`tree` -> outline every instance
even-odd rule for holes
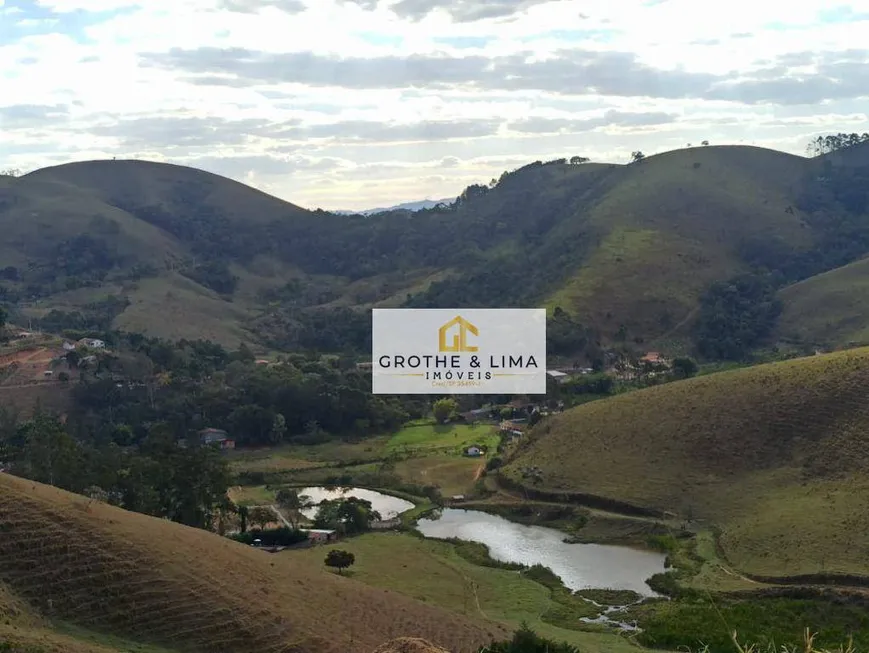
[[[703,140],[701,143],[702,146],[707,146],[709,145],[709,141],[707,140]]]
[[[1,306],[0,307],[0,329],[4,328],[8,317],[8,314],[6,310]]]
[[[457,412],[457,402],[451,398],[443,398],[434,402],[433,407],[433,414],[436,421],[441,424],[445,423]]]
[[[282,442],[287,432],[286,420],[282,414],[278,413],[274,417],[269,435],[270,442],[276,444]]]
[[[368,530],[373,522],[381,519],[381,514],[373,509],[371,502],[351,496],[344,499],[329,500],[320,503],[314,522],[316,528],[334,529],[346,534],[358,533]]]
[[[678,357],[673,360],[672,368],[675,376],[682,379],[692,377],[698,372],[698,367],[696,363],[693,359],[685,357]]]
[[[330,550],[325,557],[325,565],[329,567],[336,568],[340,576],[343,572],[342,570],[349,567],[355,563],[355,557],[353,553],[343,550]]]
[[[867,142],[869,142],[869,133],[839,133],[822,136],[818,136],[809,143],[807,147],[807,152],[811,155],[816,156],[830,153]]]
[[[511,641],[497,642],[481,649],[480,653],[579,653],[579,649],[565,642],[558,642],[540,637],[529,628],[524,622],[514,635]]]
[[[638,163],[644,159],[645,157],[644,153],[641,151],[634,151],[631,155],[631,162],[634,163]]]
[[[588,162],[591,160],[587,157],[578,156],[574,156],[569,159],[570,164],[577,165]]]
[[[240,532],[244,534],[247,530],[247,526],[249,517],[249,508],[243,505],[238,507],[239,522]]]
[[[305,495],[299,495],[298,491],[292,488],[281,488],[276,494],[276,501],[279,506],[284,509],[288,520],[293,528],[296,528],[301,519],[301,512],[307,507],[311,505],[310,498]]]
[[[89,498],[93,502],[101,502],[105,503],[108,502],[109,496],[105,490],[98,486],[93,485],[88,487],[83,491],[83,495]]]
[[[272,510],[263,506],[258,506],[250,509],[248,515],[251,522],[259,526],[264,530],[268,524],[269,524],[276,520],[276,516]]]

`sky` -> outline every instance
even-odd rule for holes
[[[869,0],[729,0],[725,2],[690,0],[0,0],[0,168],[26,171],[65,162],[116,157],[172,162],[222,174],[307,208],[356,209],[456,196],[469,184],[482,183],[529,162],[578,155],[596,161],[627,162],[635,149],[648,155],[700,143],[757,145],[802,154],[813,135],[869,130]]]

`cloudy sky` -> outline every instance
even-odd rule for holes
[[[869,0],[838,3],[834,0],[303,0],[0,0],[0,168],[32,169],[61,162],[111,157],[159,160],[195,166],[242,181],[304,206],[359,209],[413,200],[456,196],[467,184],[482,182],[533,160],[577,155],[623,163],[636,148],[649,154],[701,142],[763,145],[802,154],[811,136],[832,131],[869,131]]]

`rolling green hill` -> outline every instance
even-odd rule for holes
[[[45,318],[57,308],[49,326],[115,327],[166,337],[208,337],[234,347],[242,340],[282,349],[303,346],[319,311],[376,306],[560,306],[607,341],[617,334],[640,343],[671,335],[681,337],[707,287],[759,265],[778,272],[797,259],[800,269],[784,274],[795,281],[849,262],[869,250],[842,217],[841,190],[812,182],[832,170],[854,167],[842,152],[834,164],[822,157],[809,159],[753,147],[720,146],[683,149],[653,156],[633,165],[534,163],[504,175],[495,184],[469,186],[454,207],[414,213],[395,212],[365,217],[308,211],[223,177],[180,166],[140,161],[92,161],[45,168],[19,178],[0,177],[0,226],[10,235],[0,247],[0,301],[17,303],[23,317]]]
[[[49,487],[0,473],[0,644],[9,640],[33,647],[25,650],[100,653],[123,650],[144,653],[196,652],[368,653],[384,642],[397,637],[422,637],[455,653],[474,653],[494,639],[505,639],[509,633],[503,626],[480,619],[470,620],[449,611],[427,605],[388,590],[376,589],[325,571],[323,567],[294,563],[205,531],[130,512]]]
[[[869,518],[864,508],[869,497],[869,458],[866,436],[869,425],[869,349],[858,349],[708,375],[625,394],[581,406],[554,417],[535,429],[521,452],[503,470],[504,477],[531,489],[559,493],[588,495],[660,512],[665,511],[721,529],[720,543],[724,554],[739,571],[762,576],[776,576],[829,573],[869,576],[865,552],[869,542]]]
[[[784,308],[778,331],[779,339],[814,344],[823,347],[836,347],[859,346],[869,344],[869,259],[863,259],[789,286],[779,293]]]

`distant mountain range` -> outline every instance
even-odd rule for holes
[[[449,205],[455,202],[456,198],[446,198],[438,200],[426,200],[403,203],[387,207],[383,207],[363,210],[359,211],[345,210],[335,210],[329,212],[340,215],[371,215],[384,212],[398,210],[417,211],[432,208],[441,203]]]
[[[37,325],[45,331],[116,329],[172,339],[207,339],[232,347],[243,341],[281,350],[311,349],[311,334],[320,334],[324,311],[334,311],[339,328],[315,346],[335,351],[367,341],[371,307],[559,307],[592,334],[587,342],[628,342],[663,352],[689,346],[703,298],[712,286],[758,268],[773,271],[782,304],[773,339],[824,347],[869,340],[869,287],[864,281],[869,265],[869,142],[811,159],[755,147],[717,146],[678,149],[626,165],[534,162],[500,176],[497,185],[469,185],[455,209],[408,220],[406,213],[452,200],[424,200],[361,212],[372,216],[364,221],[307,210],[226,178],[183,166],[132,160],[89,161],[44,168],[19,177],[0,176],[0,297],[15,323]],[[740,291],[747,296],[756,287],[742,282]],[[751,301],[764,306],[772,300],[765,295]],[[358,331],[346,326],[357,319]]]

